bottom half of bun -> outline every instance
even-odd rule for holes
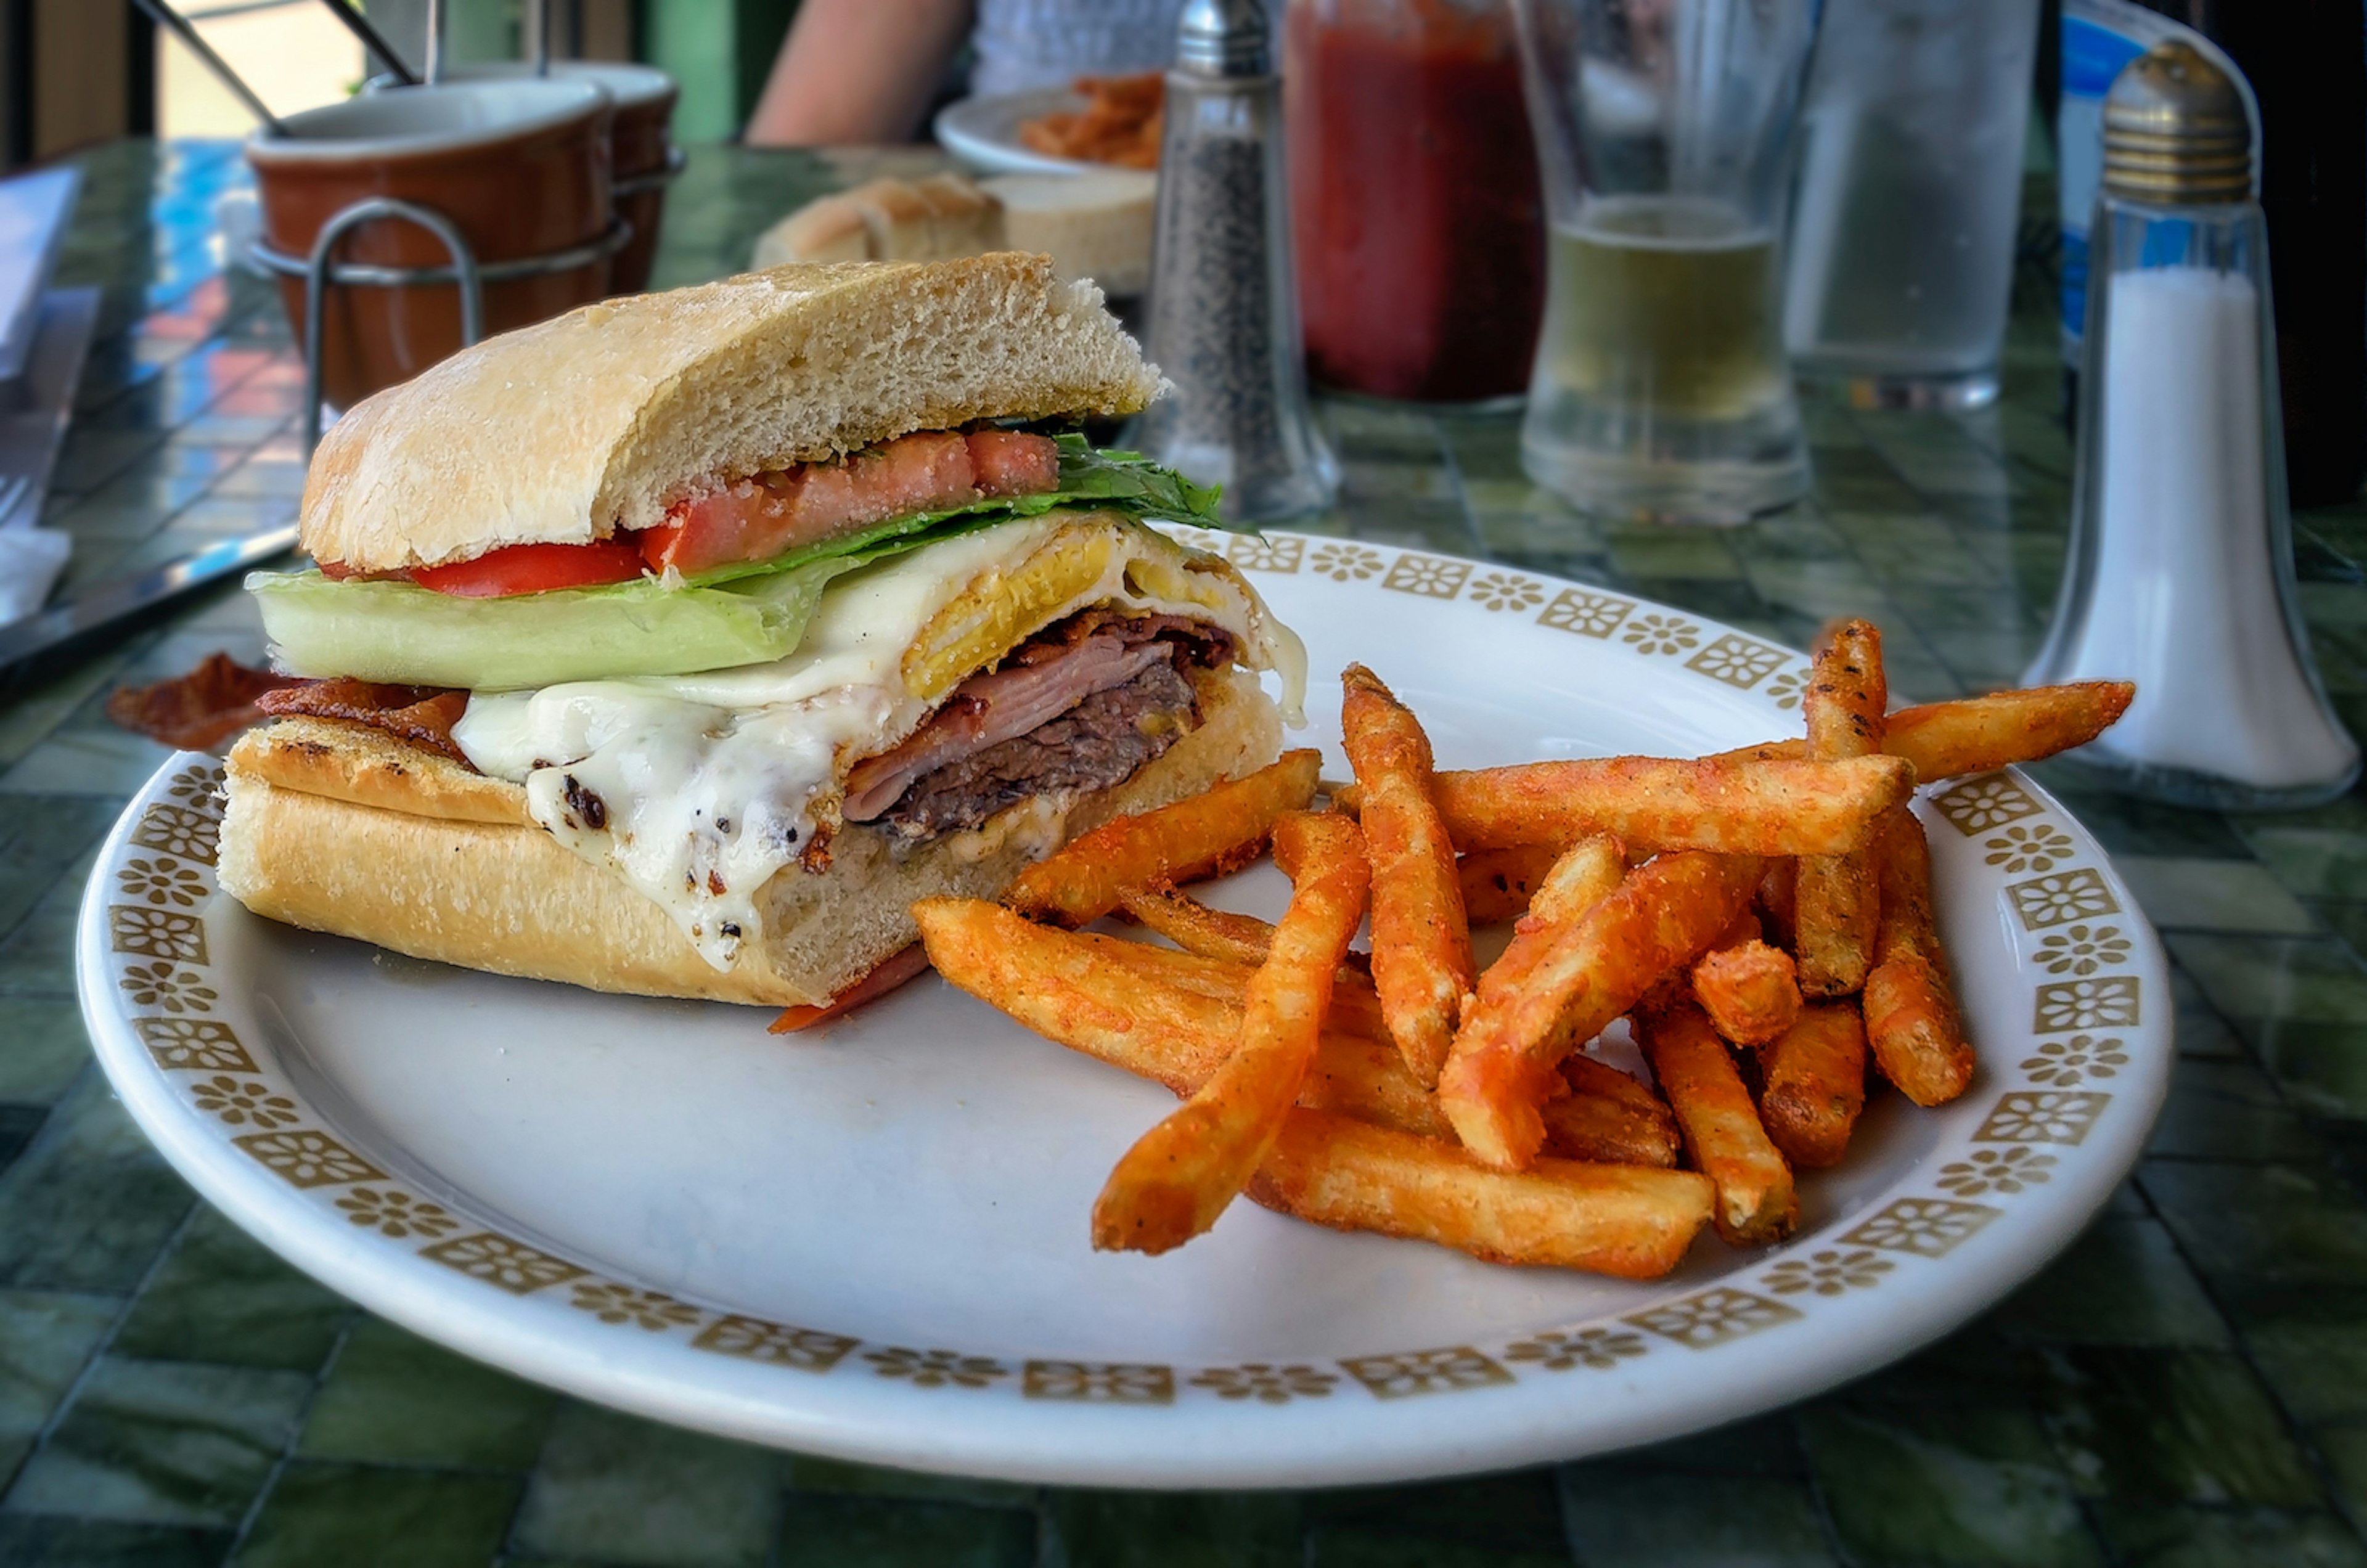
[[[1112,817],[1155,808],[1271,762],[1280,751],[1281,719],[1251,674],[1198,672],[1200,724],[1121,784],[1097,792],[1019,802],[979,827],[898,853],[878,831],[847,828],[832,840],[830,869],[818,874],[793,865],[776,874],[759,897],[765,930],[729,972],[708,966],[667,913],[608,869],[576,855],[525,818],[522,791],[368,729],[329,720],[289,720],[249,734],[230,754],[220,886],[255,913],[294,926],[361,940],[416,957],[612,992],[782,1006],[822,1005],[917,938],[908,907],[924,896],[995,897],[1033,859]]]

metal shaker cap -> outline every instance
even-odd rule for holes
[[[1268,17],[1261,0],[1188,0],[1179,17],[1175,68],[1195,74],[1221,77],[1252,77],[1271,73]]]
[[[2250,127],[2242,96],[2227,72],[2191,43],[2169,39],[2130,62],[2114,78],[2103,103],[2103,189],[2113,197],[2157,204],[2197,205],[2239,202],[2252,197]]]

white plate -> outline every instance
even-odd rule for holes
[[[1430,1246],[1325,1232],[1237,1203],[1210,1235],[1159,1259],[1093,1252],[1087,1213],[1112,1161],[1172,1102],[1162,1091],[1043,1042],[930,978],[814,1038],[772,1039],[757,1010],[618,998],[430,965],[260,921],[213,892],[217,763],[178,756],[128,808],[90,881],[78,941],[83,1007],[103,1064],[139,1123],[205,1196],[295,1264],[387,1317],[473,1356],[593,1399],[727,1435],[894,1465],[1077,1483],[1226,1487],[1365,1482],[1558,1459],[1662,1438],[1798,1398],[1869,1370],[1959,1325],[2038,1269],[2084,1226],[2135,1160],[2171,1066],[2170,998],[2159,945],[2092,840],[2036,786],[2010,773],[1954,782],[1926,798],[1941,908],[1982,1066],[1970,1093],[1936,1113],[1878,1094],[1844,1168],[1804,1180],[1802,1232],[1784,1247],[1738,1252],[1705,1235],[1673,1278],[1648,1285],[1487,1266]],[[1248,569],[1326,672],[1363,659],[1423,714],[1444,767],[1615,751],[1692,753],[1797,731],[1801,657],[1682,612],[1505,569],[1340,541],[1200,536]],[[1225,890],[1236,906],[1274,908],[1280,885],[1268,871]],[[1330,682],[1316,692],[1315,734],[1342,774]]]
[[[1083,96],[1065,87],[1055,87],[1004,94],[978,96],[956,101],[939,111],[932,125],[939,145],[970,165],[989,173],[1042,173],[1069,174],[1105,171],[1119,165],[1040,154],[1025,146],[1019,135],[1020,123],[1051,112],[1079,112],[1088,106]]]

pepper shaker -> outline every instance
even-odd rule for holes
[[[1168,73],[1148,319],[1149,352],[1173,387],[1134,423],[1128,442],[1196,480],[1224,486],[1223,513],[1248,521],[1319,511],[1337,492],[1337,467],[1308,410],[1291,248],[1278,77],[1273,73],[1267,16],[1259,0],[1189,0],[1180,17],[1175,65]]]
[[[2249,118],[2234,81],[2191,43],[2168,39],[2124,67],[2104,100],[2104,168],[2093,222],[2070,552],[2056,616],[2028,682],[2132,678],[2137,694],[2123,719],[2069,760],[2115,786],[2187,806],[2253,810],[2318,804],[2345,793],[2360,773],[2361,752],[2332,710],[2315,671],[2293,576],[2264,225],[2253,186]]]

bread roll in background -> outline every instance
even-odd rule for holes
[[[1091,277],[1110,296],[1138,296],[1148,285],[1157,177],[1147,172],[1110,171],[1076,175],[1009,175],[976,183],[960,175],[940,174],[917,182],[885,177],[809,203],[769,228],[757,241],[752,264],[760,268],[789,263],[844,260],[944,260],[1008,250],[1049,254],[1062,281]]]

